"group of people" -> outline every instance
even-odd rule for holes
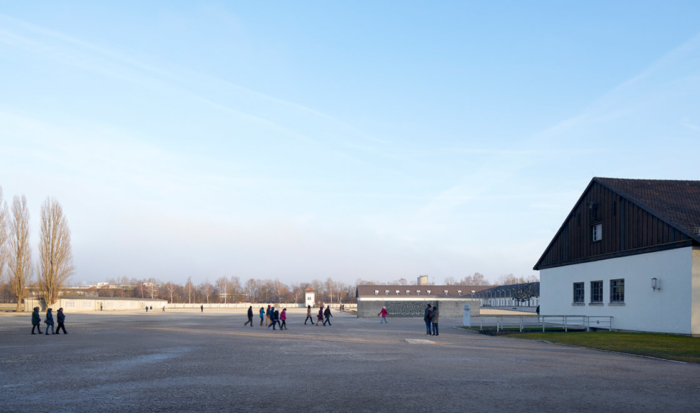
[[[438,336],[439,334],[438,324],[439,320],[439,311],[437,306],[433,306],[428,303],[424,313],[424,320],[426,324],[426,335]]]
[[[67,334],[64,323],[65,323],[65,315],[63,312],[63,308],[59,308],[57,312],[57,320],[58,325],[54,333],[54,320],[52,312],[52,308],[48,308],[46,313],[44,322],[46,325],[46,330],[45,334],[48,335],[49,333],[49,327],[51,330],[51,334],[60,334],[60,331],[63,330],[64,334]],[[35,307],[32,316],[32,330],[31,335],[36,335],[35,330],[37,330],[38,334],[42,334],[41,323],[41,317],[39,311],[40,311],[39,307]]]
[[[261,307],[259,311],[260,322],[260,326],[263,326],[263,322],[268,328],[272,327],[273,330],[277,330],[276,326],[279,326],[279,330],[287,330],[286,315],[287,308],[282,309],[282,311],[276,310],[274,306],[268,305],[267,309]],[[330,306],[329,304],[325,309],[322,304],[317,315],[318,319],[316,325],[323,323],[324,327],[327,324],[331,326],[330,318],[332,317]],[[247,312],[248,321],[244,323],[244,327],[249,324],[253,328],[253,322],[254,312],[251,304]],[[307,316],[304,323],[306,325],[309,320],[311,320],[311,325],[314,325],[313,317],[311,314],[311,306],[307,305]]]

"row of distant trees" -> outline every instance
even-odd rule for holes
[[[154,279],[108,279],[107,284],[99,288],[95,286],[83,288],[83,292],[103,297],[154,298],[166,299],[172,303],[225,303],[248,302],[270,302],[303,303],[305,290],[310,286],[315,290],[317,301],[346,303],[355,301],[355,285],[335,281],[330,278],[324,281],[314,280],[309,283],[296,283],[286,284],[278,280],[260,279],[251,278],[243,282],[236,276],[222,277],[211,283],[208,279],[196,285],[190,277],[184,284],[169,282],[164,282]]]
[[[10,290],[17,300],[17,311],[21,310],[22,299],[27,295],[30,284],[34,284],[39,296],[50,304],[56,302],[61,291],[74,271],[71,244],[71,236],[67,221],[60,203],[49,196],[42,205],[40,212],[41,216],[38,248],[39,256],[35,264],[32,259],[32,249],[30,243],[30,214],[25,195],[14,197],[10,208],[3,198],[2,188],[0,186],[0,285],[8,282]],[[33,279],[36,272],[36,280]]]
[[[352,284],[335,281],[330,277],[324,281],[316,279],[308,283],[296,283],[286,284],[277,279],[259,279],[251,278],[242,282],[238,276],[218,278],[213,283],[208,280],[195,284],[190,276],[185,283],[164,282],[154,279],[130,279],[126,278],[105,280],[107,284],[100,287],[93,286],[84,288],[83,292],[93,295],[104,297],[150,298],[165,299],[172,303],[225,303],[248,302],[270,302],[303,303],[305,290],[309,287],[314,289],[317,301],[326,302],[350,303],[356,301],[355,292],[357,285],[409,285],[408,280],[402,279],[386,282],[370,281],[359,279]],[[507,285],[537,281],[537,276],[517,277],[506,275],[499,277],[496,284],[489,283],[482,274],[476,273],[456,281],[452,276],[444,280],[446,285]]]

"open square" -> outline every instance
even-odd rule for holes
[[[363,319],[347,313],[335,313],[330,327],[303,325],[304,310],[289,310],[288,331],[277,331],[257,325],[244,328],[244,311],[210,311],[174,310],[137,313],[87,313],[67,314],[68,335],[30,335],[29,314],[0,313],[0,411],[176,411],[180,410],[233,411],[581,411],[596,409],[636,412],[643,411],[694,411],[698,405],[700,366],[509,338],[485,336],[459,329],[460,318],[442,318],[440,336],[426,337],[421,319],[399,318],[380,325],[379,319]],[[410,344],[407,340],[427,340],[435,344]]]

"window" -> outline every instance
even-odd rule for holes
[[[375,290],[375,295],[379,295],[379,290]]]
[[[430,295],[431,295],[431,290],[427,290],[427,294]]]
[[[596,224],[591,227],[592,229],[592,241],[594,242],[601,241],[602,239],[602,224]]]
[[[584,284],[585,283],[582,282],[578,283],[574,283],[573,286],[573,302],[576,303],[584,303],[585,301],[585,297]]]
[[[85,301],[84,303],[83,301],[83,306],[86,307],[91,307],[92,305],[92,303],[87,301]]]
[[[75,302],[73,301],[67,301],[66,303],[66,307],[69,308],[74,308],[75,306]]]
[[[603,282],[601,281],[592,281],[591,284],[591,303],[602,303],[603,301]]]
[[[624,303],[624,279],[610,280],[610,303]]]
[[[410,295],[411,291],[410,293],[410,290],[406,290],[406,295]]]
[[[400,291],[398,290],[394,291],[396,292],[396,295],[400,295]]]
[[[419,295],[421,295],[421,290],[416,290],[416,294]]]
[[[459,296],[462,296],[462,292],[463,291],[459,290],[457,291]]]
[[[443,291],[445,295],[449,295],[449,294],[448,290],[443,290]]]
[[[385,295],[389,295],[390,294],[389,290],[385,290]]]

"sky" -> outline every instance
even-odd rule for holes
[[[76,283],[121,277],[200,282],[226,276],[278,279],[288,283],[330,278],[350,283],[358,279],[387,281],[427,274],[437,283],[479,272],[492,281],[501,275],[538,275],[532,268],[592,177],[699,180],[700,176],[700,5],[698,1],[534,2],[509,1],[495,2],[239,2],[62,2],[0,2],[0,185],[9,204],[15,195],[26,195],[32,216],[32,242],[36,259],[40,205],[49,195],[61,202],[71,227]]]

